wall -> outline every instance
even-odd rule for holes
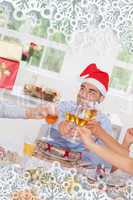
[[[40,120],[32,120],[14,119],[0,119],[0,145],[12,151],[17,152],[21,155],[23,152],[23,148],[24,142],[28,141],[27,140],[32,143],[36,138],[38,135],[39,131],[41,127],[44,122]]]
[[[122,140],[127,129],[127,128],[132,127],[133,127],[133,97],[125,96],[124,96],[121,94],[115,93],[117,92],[110,91],[105,100],[102,106],[103,111],[107,112],[108,113],[115,113],[119,118],[121,122],[122,126],[121,136],[120,141],[122,141]]]

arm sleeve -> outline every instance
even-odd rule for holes
[[[0,118],[20,118],[25,119],[26,117],[25,112],[25,108],[23,108],[13,104],[9,104],[4,102],[0,102]]]

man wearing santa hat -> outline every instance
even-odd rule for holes
[[[71,141],[66,138],[73,135],[75,130],[73,122],[66,120],[66,112],[75,113],[78,104],[82,105],[91,102],[95,103],[95,104],[103,102],[104,99],[108,90],[109,78],[108,74],[105,72],[100,70],[96,65],[97,64],[90,64],[80,75],[81,79],[83,80],[80,86],[79,93],[78,91],[77,98],[77,102],[69,101],[60,102],[58,110],[59,112],[59,119],[61,119],[59,125],[58,123],[58,127],[54,125],[51,131],[51,135],[55,141],[51,141],[51,142],[54,146],[61,147],[65,149],[72,150],[78,152],[82,152],[82,157],[83,159],[91,161],[94,165],[100,164],[104,164],[107,168],[111,166],[103,160],[94,153],[87,151],[86,153],[86,151],[83,144],[79,142],[75,143],[69,142]],[[111,124],[109,119],[103,114],[99,113],[96,118],[96,119],[106,131],[110,134],[111,134],[112,130]],[[103,145],[102,141],[96,138],[95,142],[99,144]]]

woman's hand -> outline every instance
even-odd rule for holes
[[[88,128],[91,132],[92,134],[99,138],[101,137],[103,130],[103,129],[100,124],[101,123],[94,120],[90,120],[90,122],[89,120],[86,126],[86,128]]]
[[[85,127],[80,127],[82,128],[78,128],[78,130],[77,130],[79,134],[81,139],[87,148],[89,148],[90,145],[94,143],[93,139],[92,138],[91,130],[89,130],[89,129]]]

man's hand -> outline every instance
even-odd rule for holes
[[[38,106],[40,107],[32,108],[27,108],[25,112],[25,114],[27,119],[46,119],[44,118],[48,115],[48,111],[47,107],[46,107]]]
[[[66,137],[73,137],[75,134],[76,131],[76,137],[79,137],[80,135],[80,133],[78,131],[78,127],[75,127],[74,123],[72,122],[70,122],[66,120],[66,121],[61,122],[59,125],[59,130],[62,135]],[[95,136],[99,138],[102,138],[103,129],[100,124],[99,122],[93,121],[89,121],[85,127],[84,127],[87,132],[87,129],[89,133],[90,132]]]
[[[129,149],[130,145],[133,143],[133,128],[130,128],[128,129],[123,141],[123,145],[125,148]]]
[[[60,124],[58,126],[59,130],[62,136],[63,135],[65,137],[73,137],[74,133],[76,128],[75,129],[75,124],[72,122],[66,120],[62,122],[60,122]]]
[[[48,114],[53,115],[57,115],[58,117],[58,114],[56,106],[54,103],[48,103],[47,105],[35,107],[36,108],[28,108],[26,109],[26,113],[25,113],[27,118],[30,119],[45,119]]]

